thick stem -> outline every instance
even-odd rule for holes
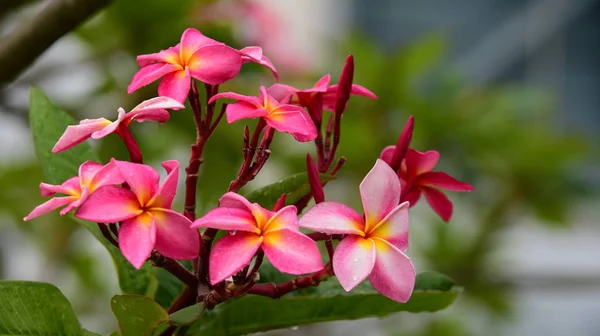
[[[182,265],[178,262],[170,258],[166,257],[155,251],[154,250],[149,259],[154,266],[163,268],[172,274],[189,287],[196,291],[197,284],[197,280],[195,276],[190,272]]]
[[[113,245],[118,248],[120,246],[119,245],[117,241],[113,236],[108,226],[110,224],[106,224],[98,223],[98,226],[104,237]]]
[[[343,239],[344,235],[340,234],[336,234],[330,235],[325,233],[317,232],[313,232],[306,235],[314,241],[322,241],[327,240],[329,235],[333,240],[339,240]]]
[[[248,282],[255,278],[254,277],[255,273],[257,273],[259,269],[262,264],[264,256],[264,253],[262,249],[259,249],[256,254],[256,258],[253,267],[249,273],[248,272],[245,281]]]
[[[188,97],[193,113],[197,131],[196,134],[196,141],[191,147],[190,159],[188,165],[185,169],[186,173],[185,188],[185,202],[184,215],[192,221],[195,220],[196,197],[199,168],[203,161],[202,156],[203,151],[207,138],[205,137],[204,126],[202,120],[202,112],[197,85],[195,81],[192,81],[191,88]]]
[[[131,162],[140,164],[143,163],[143,157],[140,148],[128,127],[121,123],[118,127],[117,133],[123,141],[129,153]]]
[[[334,275],[331,264],[327,264],[322,270],[303,277],[293,279],[287,282],[279,284],[271,283],[262,283],[254,285],[247,293],[252,294],[270,297],[276,299],[290,292],[313,286],[314,287],[318,286],[321,282]]]

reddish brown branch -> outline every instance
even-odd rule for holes
[[[197,284],[198,283],[196,277],[182,265],[178,262],[170,258],[166,257],[155,251],[154,250],[149,259],[154,266],[163,268],[172,274],[189,287],[196,290]]]
[[[333,275],[333,271],[330,264],[327,264],[322,270],[303,277],[293,279],[289,281],[280,284],[270,283],[262,283],[254,285],[247,293],[252,294],[270,297],[276,299],[293,291],[313,286],[314,287],[318,286],[323,281]]]

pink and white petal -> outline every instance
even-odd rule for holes
[[[127,91],[130,94],[142,87],[147,85],[168,74],[176,71],[181,70],[181,66],[172,64],[164,63],[157,63],[155,64],[151,64],[143,67],[135,73],[130,84],[129,85]]]
[[[190,227],[192,223],[188,218],[174,211],[166,209],[153,209],[149,212],[154,216],[156,225],[156,234],[155,249],[162,254],[167,257],[180,260],[190,260],[197,257],[200,249],[199,240],[200,239],[198,231]]]
[[[241,68],[242,62],[241,56],[237,50],[224,45],[210,45],[201,48],[191,55],[187,64],[191,74],[191,76],[207,84],[216,85],[221,84],[237,76]]]
[[[289,85],[288,85],[277,83],[276,83],[272,85],[266,90],[269,95],[278,101],[281,102],[285,101],[288,98],[294,94],[299,90]]]
[[[344,289],[348,292],[354,288],[364,280],[371,272],[376,261],[376,255],[375,244],[372,239],[366,239],[362,237],[354,235],[349,235],[343,239],[337,246],[332,260],[334,272],[338,280]]]
[[[188,28],[183,33],[181,37],[180,44],[180,59],[184,64],[188,63],[188,59],[198,50],[203,47],[213,45],[223,45],[223,43],[217,41],[207,37],[197,30],[198,29]]]
[[[385,240],[401,250],[404,251],[408,250],[409,224],[409,217],[408,212],[409,204],[408,202],[404,202],[391,211],[372,231],[369,236],[375,238],[379,238]]]
[[[444,172],[431,172],[431,171],[419,175],[416,177],[414,183],[418,185],[426,186],[431,187],[436,187],[452,191],[456,191],[460,192],[467,191],[471,191],[476,190],[470,184],[458,180]]]
[[[306,212],[299,220],[299,226],[305,228],[320,232],[331,234],[339,234],[364,235],[364,222],[361,216],[353,209],[341,203],[328,201],[317,204]]]
[[[146,109],[142,111],[137,111],[128,113],[126,117],[127,123],[134,121],[139,123],[147,121],[154,121],[159,123],[163,123],[167,122],[170,118],[170,114],[167,110],[161,109]]]
[[[445,222],[449,221],[452,215],[453,211],[453,205],[446,195],[440,191],[436,189],[428,187],[421,188],[426,200],[431,207]]]
[[[376,163],[360,184],[360,193],[365,213],[366,225],[366,231],[368,232],[372,226],[377,224],[393,209],[399,204],[401,192],[401,187],[399,179],[393,169],[381,159],[377,159]]]
[[[291,133],[293,135],[299,135],[301,140],[310,141],[315,139],[317,135],[316,127],[306,112],[302,107],[291,105],[284,105],[279,106],[271,111],[265,119],[268,125],[281,132]]]
[[[242,119],[251,118],[264,117],[269,113],[263,108],[257,108],[256,106],[243,101],[239,101],[239,102],[227,105],[226,110],[226,117],[228,123],[232,123]]]
[[[290,274],[304,274],[318,271],[324,268],[321,256],[316,244],[313,240],[296,230],[292,230],[287,228],[276,230],[271,230],[265,234],[262,248],[267,258],[279,271]]]
[[[122,184],[125,180],[117,166],[113,162],[109,162],[109,163],[103,166],[98,170],[94,174],[89,183],[85,184],[91,193],[92,193],[98,188],[105,185],[113,185]]]
[[[81,205],[75,213],[75,217],[86,220],[103,223],[115,223],[138,216],[143,212],[136,196],[132,191],[118,186],[107,185],[99,188],[87,198],[86,202]]]
[[[258,97],[250,96],[243,95],[232,92],[223,92],[215,95],[210,99],[208,103],[210,104],[214,102],[218,99],[220,99],[224,98],[236,100],[241,102],[245,102],[251,105],[255,106],[255,108],[261,108],[263,107],[261,102],[259,98]]]
[[[147,54],[137,56],[136,60],[139,66],[143,67],[147,66],[156,62],[165,63],[175,64],[179,64],[179,43],[175,46],[161,51],[157,53]]]
[[[104,118],[99,118],[94,120],[87,120],[84,124],[82,120],[79,125],[70,125],[61,136],[53,148],[51,153],[56,153],[64,151],[89,139],[94,132],[102,129],[111,124],[111,122]]]
[[[156,240],[156,226],[154,217],[146,212],[140,215],[124,221],[121,225],[118,233],[119,243],[119,247],[124,257],[137,269],[141,268],[150,255]]]
[[[176,100],[179,102],[183,103],[186,99],[189,92],[190,88],[191,79],[189,70],[185,69],[172,72],[164,76],[158,86],[158,94],[161,96],[167,96]]]
[[[33,211],[23,218],[24,222],[40,216],[58,208],[66,205],[77,200],[77,197],[69,196],[64,197],[55,197],[36,207]]]
[[[112,159],[111,161],[116,165],[125,181],[139,200],[139,204],[146,206],[155,194],[158,188],[160,176],[153,168],[147,165],[123,161]]]
[[[439,159],[439,152],[432,150],[425,152],[420,152],[416,150],[409,148],[406,154],[406,158],[407,172],[410,176],[415,176],[427,172],[431,171],[437,163]]]
[[[170,209],[177,190],[178,183],[179,167],[179,162],[175,160],[170,160],[163,162],[162,166],[166,170],[167,174],[165,179],[153,197],[148,203],[149,207],[161,208]]]
[[[131,112],[137,111],[138,112],[144,111],[148,109],[153,110],[160,109],[162,110],[167,109],[171,109],[176,110],[186,108],[183,104],[176,100],[172,98],[164,96],[157,97],[146,100],[139,104],[130,111]]]
[[[195,220],[191,226],[193,228],[212,228],[224,230],[253,232],[258,235],[260,232],[254,217],[251,212],[245,209],[220,207],[212,210],[207,213],[202,217]]]
[[[210,264],[209,273],[210,281],[213,285],[222,281],[236,273],[249,263],[263,242],[263,238],[254,233],[240,231],[234,235],[232,234],[225,236],[216,242],[210,254],[209,259]]]
[[[297,212],[297,208],[293,205],[288,206],[284,207],[278,211],[267,221],[262,229],[263,234],[266,234],[272,231],[281,229],[285,228],[294,231],[299,231]]]
[[[395,301],[403,303],[407,302],[411,296],[415,285],[416,275],[414,267],[410,259],[399,249],[383,240],[374,238],[377,253],[375,265],[368,279],[375,289],[383,295]]]
[[[379,158],[386,162],[388,165],[391,164],[393,155],[396,149],[396,146],[392,145],[384,148],[381,153]]]

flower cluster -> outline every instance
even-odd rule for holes
[[[186,29],[177,45],[157,53],[136,57],[140,68],[127,89],[130,93],[163,77],[158,86],[158,97],[144,101],[129,112],[119,107],[117,120],[113,122],[103,118],[82,121],[77,125],[69,126],[53,148],[52,153],[64,151],[90,138],[99,139],[113,133],[121,137],[130,154],[130,162],[112,159],[106,164],[86,161],[79,167],[79,174],[60,185],[40,184],[41,195],[54,197],[34,209],[24,220],[29,220],[62,206],[61,216],[75,209],[73,216],[88,221],[97,222],[106,238],[120,248],[124,257],[138,270],[149,259],[158,264],[155,257],[194,261],[191,284],[181,272],[191,273],[173,260],[179,269],[174,273],[192,289],[193,298],[202,297],[208,306],[247,293],[267,295],[268,289],[255,281],[264,256],[280,272],[298,275],[308,274],[309,281],[296,280],[289,286],[283,284],[269,295],[274,297],[299,288],[304,283],[315,285],[334,274],[344,289],[350,291],[367,278],[375,289],[392,300],[406,302],[411,296],[415,281],[415,268],[407,255],[409,226],[408,209],[424,194],[431,207],[445,220],[449,220],[453,205],[436,187],[459,191],[473,190],[471,186],[444,173],[430,171],[440,158],[436,151],[421,153],[409,147],[413,126],[411,117],[396,146],[386,147],[359,187],[364,210],[362,214],[341,203],[326,201],[319,173],[335,175],[346,159],[335,157],[340,138],[341,118],[351,95],[377,99],[371,91],[352,82],[354,66],[353,57],[348,57],[338,85],[331,85],[330,75],[323,76],[312,88],[300,89],[277,83],[268,88],[261,86],[257,97],[228,92],[218,93],[218,85],[236,77],[243,63],[254,62],[267,67],[278,80],[277,70],[259,47],[252,46],[237,50],[203,35],[195,29]],[[317,161],[307,156],[307,168],[311,192],[295,203],[286,206],[284,194],[272,211],[250,201],[236,192],[256,176],[271,154],[269,147],[275,131],[289,133],[298,141],[315,143]],[[161,185],[158,171],[143,163],[142,153],[129,128],[132,121],[168,122],[170,115],[169,110],[182,110],[187,98],[191,107],[199,136],[192,150],[185,181],[185,207],[182,213],[173,210],[173,201],[178,187],[179,161],[167,161],[162,164],[167,174]],[[195,210],[198,172],[205,144],[224,114],[228,123],[250,118],[260,119],[252,134],[247,126],[244,131],[244,158],[238,174],[219,201],[219,206],[196,219]],[[325,240],[330,260],[324,264],[317,245],[318,240]],[[205,108],[201,108],[197,82],[203,82],[207,91]],[[196,282],[211,288],[215,295],[199,295]],[[215,115],[215,105],[219,99],[232,99],[236,102],[222,105],[221,112]],[[317,204],[298,218],[312,196]],[[227,231],[225,235],[216,241],[217,230]],[[300,227],[317,232],[308,235],[301,232]],[[340,240],[335,248],[332,240]]]

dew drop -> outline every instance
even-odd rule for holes
[[[234,231],[230,231],[230,235],[235,235],[236,234],[236,230],[232,230]]]
[[[355,281],[359,278],[355,275],[353,275],[352,278],[353,281]]]
[[[359,261],[359,258],[358,257],[354,257],[353,261],[356,263],[360,262]]]
[[[299,326],[295,326],[288,328],[293,331],[295,331],[299,329]]]

